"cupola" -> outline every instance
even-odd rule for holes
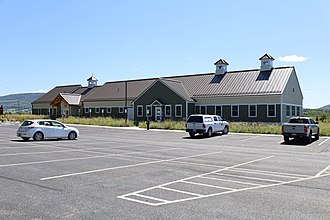
[[[272,56],[268,54],[264,54],[263,56],[258,59],[262,62],[261,63],[260,69],[263,70],[271,70],[273,67],[273,61],[275,60]]]
[[[226,73],[227,71],[227,66],[229,65],[225,60],[221,59],[214,63],[215,67],[216,65],[216,69],[215,73],[216,75],[220,75]]]
[[[96,86],[97,86],[97,82],[98,80],[92,75],[91,77],[87,79],[88,83],[88,88],[92,88]]]

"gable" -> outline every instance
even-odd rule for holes
[[[134,100],[134,103],[149,105],[153,104],[155,100],[159,103],[163,104],[172,103],[182,103],[186,101],[186,100],[173,91],[172,89],[167,86],[159,80],[158,80],[147,89],[138,97]]]

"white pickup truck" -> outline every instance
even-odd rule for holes
[[[186,125],[186,132],[188,132],[191,138],[195,136],[195,134],[203,134],[207,136],[207,137],[211,137],[214,133],[218,132],[222,132],[222,134],[227,134],[229,131],[229,123],[222,119],[221,116],[215,115],[207,115],[197,114],[193,115],[190,115],[187,120]]]
[[[313,142],[312,141],[312,136],[314,136],[316,140],[318,140],[320,135],[320,129],[318,124],[314,122],[314,120],[310,118],[306,117],[292,117],[289,121],[288,123],[284,123],[282,126],[282,134],[284,138],[284,142],[289,142],[290,138],[299,139],[304,139],[309,143]]]

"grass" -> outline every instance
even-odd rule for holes
[[[127,120],[127,125],[124,119],[116,119],[109,117],[84,118],[74,117],[70,117],[64,118],[59,118],[58,120],[64,123],[69,124],[98,125],[100,126],[123,127],[131,127],[135,126],[134,121]],[[230,122],[230,132],[237,133],[244,133],[267,134],[281,134],[281,124],[254,123],[236,122]],[[149,128],[152,129],[181,130],[185,130],[185,121],[165,121],[163,122],[151,122]],[[0,121],[4,121],[4,117],[9,121],[19,121],[21,122],[25,120],[40,118],[48,118],[47,116],[33,115],[18,115],[6,114],[1,120],[0,116]],[[330,121],[326,120],[319,122],[321,136],[330,136]],[[146,129],[146,122],[139,122],[137,127]]]

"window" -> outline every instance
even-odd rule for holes
[[[95,111],[95,113],[100,113],[100,108],[96,108]]]
[[[249,117],[257,117],[257,106],[255,105],[249,105]]]
[[[85,108],[85,113],[89,113],[89,109],[87,108]]]
[[[165,105],[165,117],[171,117],[171,105]]]
[[[124,108],[123,107],[119,107],[119,113],[124,113]]]
[[[107,107],[107,113],[111,113],[112,110],[111,107]]]
[[[275,105],[267,105],[267,117],[276,117],[276,110]]]
[[[215,106],[215,114],[221,116],[222,116],[222,106]]]
[[[297,116],[300,116],[300,108],[301,107],[297,106]]]
[[[200,106],[200,114],[206,114],[207,110],[206,111],[206,106]]]
[[[152,106],[148,105],[146,107],[146,116],[151,117],[152,113]]]
[[[286,107],[286,117],[290,117],[291,116],[290,111],[290,107],[288,104]]]
[[[295,106],[292,106],[292,116],[296,116],[295,110]]]
[[[143,117],[143,106],[142,105],[138,105],[137,108],[137,117]]]
[[[176,105],[175,106],[175,117],[182,117],[182,105],[180,104]]]
[[[235,105],[231,106],[231,117],[239,117],[239,106],[238,105]]]
[[[220,120],[218,118],[217,116],[216,116],[213,117],[215,122]]]

